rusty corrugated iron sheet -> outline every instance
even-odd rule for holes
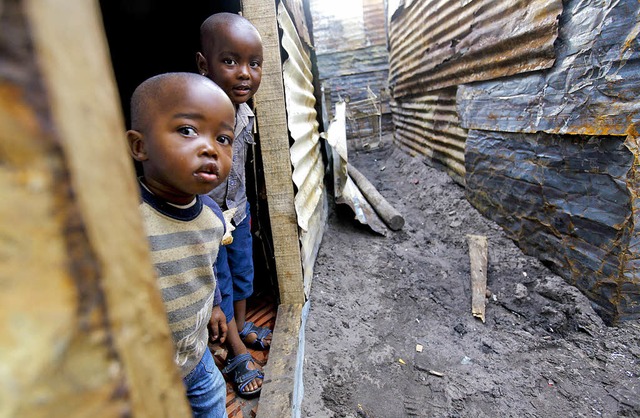
[[[372,46],[344,51],[336,51],[332,53],[328,53],[317,56],[317,61],[320,79],[324,80],[336,77],[353,76],[359,76],[366,79],[371,77],[372,73],[384,73],[383,83],[386,87],[387,82],[389,62],[389,57],[387,49],[384,45],[374,45]]]
[[[464,184],[465,173],[464,156],[467,131],[460,126],[456,109],[456,87],[450,88],[427,93],[419,97],[391,102],[393,121],[396,129],[394,135],[394,142],[411,153],[416,153],[424,155],[439,161],[446,166],[450,175],[460,184]]]
[[[629,239],[625,251],[626,255],[622,261],[621,270],[621,277],[618,279],[621,284],[621,290],[618,311],[627,315],[620,319],[640,319],[640,199],[638,198],[640,195],[640,132],[635,128],[631,129],[624,145],[629,149],[633,156],[633,160],[631,164],[632,169],[627,173],[627,188],[631,193],[631,215],[630,219],[625,226],[629,232]]]
[[[281,0],[285,5],[290,16],[295,25],[298,35],[307,45],[311,46],[312,44],[310,37],[310,33],[306,19],[304,11],[303,0]]]
[[[468,134],[466,159],[467,177],[467,198],[481,212],[502,226],[510,237],[517,242],[524,252],[539,258],[570,283],[576,286],[599,305],[599,312],[609,322],[640,318],[639,290],[640,286],[640,232],[636,226],[639,219],[640,205],[637,194],[640,185],[638,136],[591,136],[509,133],[472,130]]]
[[[346,100],[347,97],[353,100],[364,100],[367,96],[367,87],[380,96],[382,92],[386,92],[387,74],[386,70],[370,73],[358,73],[351,75],[347,75],[322,80],[323,85],[329,88],[331,96],[331,103],[337,103],[342,100]],[[386,96],[388,100],[388,95],[384,95]]]
[[[554,61],[553,44],[557,36],[558,18],[562,10],[562,0],[524,0],[514,1],[492,0],[466,1],[427,0],[413,2],[390,21],[389,35],[390,57],[389,83],[393,98],[420,95],[428,91],[475,81],[486,80],[551,67]]]
[[[315,259],[322,237],[327,216],[326,192],[323,180],[325,171],[320,146],[311,64],[308,53],[297,34],[294,24],[281,2],[278,8],[278,22],[283,32],[281,44],[289,56],[283,65],[283,74],[288,127],[294,142],[290,151],[293,168],[293,181],[297,188],[294,204],[300,229],[301,253],[303,265],[305,294],[309,291]]]
[[[367,40],[369,45],[386,45],[387,36],[385,10],[384,1],[378,0],[363,0],[363,6],[364,26],[365,32],[368,36]],[[383,25],[381,28],[381,22]]]
[[[460,87],[458,98],[459,108],[463,124],[470,129],[482,129],[512,132],[536,132],[608,135],[626,135],[629,125],[640,122],[640,42],[637,37],[640,30],[640,5],[637,0],[622,0],[614,2],[568,2],[566,12],[562,15],[559,33],[556,64],[549,71],[527,74],[502,80],[489,81]]]

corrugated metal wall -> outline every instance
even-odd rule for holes
[[[640,6],[637,0],[571,0],[447,2],[449,1],[420,1],[396,12],[390,24],[390,76],[397,144],[407,150],[430,156],[446,164],[456,179],[463,177],[469,201],[487,216],[497,221],[525,252],[545,260],[548,265],[599,305],[599,312],[609,322],[640,317],[640,233],[635,225],[640,211],[638,161],[638,125],[640,117],[640,45],[636,36],[640,33]]]
[[[462,1],[435,0],[416,2],[397,19],[392,20],[390,28],[390,82],[394,97],[406,97],[441,88],[481,80],[485,80],[550,67],[554,60],[553,42],[557,32],[557,18],[562,8],[561,0],[504,1],[500,0]]]
[[[388,71],[389,62],[386,41],[386,28],[384,0],[350,0],[346,1],[326,0],[309,0],[310,8],[313,21],[313,35],[320,81],[331,100],[327,104],[329,117],[331,117],[336,102],[348,96],[355,101],[367,98],[367,85],[377,95],[384,95],[382,106],[383,116],[383,130],[390,133],[392,129],[387,89]]]
[[[562,8],[561,0],[511,1],[490,0],[454,2],[443,0],[411,2],[409,7],[397,10],[389,25],[389,44],[390,54],[389,87],[391,92],[396,143],[410,152],[417,152],[437,160],[447,167],[455,180],[464,184],[464,147],[466,132],[459,124],[455,110],[455,91],[448,89],[464,83],[495,78],[550,67],[554,60],[553,44],[557,34],[557,18]]]
[[[282,2],[278,8],[278,23],[283,32],[280,43],[289,56],[283,65],[283,72],[287,113],[287,123],[293,142],[290,151],[293,168],[293,181],[296,186],[295,205],[298,223],[300,230],[301,252],[303,266],[305,295],[308,296],[310,288],[314,263],[326,223],[328,209],[326,191],[323,180],[325,171],[319,139],[317,116],[315,108],[316,101],[314,95],[313,77],[308,49],[300,40],[294,24]]]
[[[395,139],[396,143],[412,154],[421,154],[442,162],[453,179],[463,185],[465,181],[464,149],[467,131],[460,126],[456,105],[456,86],[439,90],[433,91],[406,101],[397,100],[392,102],[393,122],[396,128]]]

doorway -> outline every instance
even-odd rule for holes
[[[104,27],[127,130],[130,126],[129,100],[136,87],[144,80],[154,75],[167,72],[196,72],[196,52],[200,49],[199,28],[202,22],[212,14],[220,12],[240,13],[242,9],[240,0],[184,0],[177,2],[150,0],[100,0]],[[277,299],[278,292],[266,197],[263,196],[264,180],[259,148],[256,148],[255,159],[250,155],[247,160],[253,163],[247,169],[247,193],[253,216],[252,229],[254,240],[255,294],[263,293],[273,300]],[[259,144],[259,134],[255,136]]]
[[[209,15],[219,12],[228,12],[239,13],[241,0],[208,1],[196,0],[184,0],[177,2],[146,0],[99,0],[112,62],[126,124],[129,128],[129,100],[134,90],[142,81],[156,74],[179,71],[196,72],[195,55],[199,48],[199,26]]]

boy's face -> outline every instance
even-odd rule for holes
[[[247,102],[253,96],[260,86],[262,72],[263,52],[261,39],[253,27],[239,26],[228,27],[217,36],[215,40],[211,39],[204,49],[206,57],[200,53],[197,54],[197,62],[200,73],[210,78],[224,90],[235,105]]]
[[[208,80],[203,79],[206,83],[193,82],[182,83],[167,94],[162,94],[151,105],[142,131],[128,131],[127,135],[133,157],[142,162],[145,183],[154,194],[170,202],[177,204],[189,204],[196,194],[207,194],[225,180],[230,170],[234,135],[235,109],[223,92],[209,84]]]

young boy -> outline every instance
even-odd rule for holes
[[[225,228],[221,210],[206,194],[225,180],[230,170],[234,132],[235,109],[226,94],[209,79],[193,73],[168,73],[153,77],[140,84],[133,93],[131,103],[132,129],[126,133],[131,155],[142,164],[143,174],[139,179],[142,201],[140,205],[155,267],[176,350],[175,360],[181,371],[194,417],[226,417],[226,385],[208,349],[208,326],[211,330],[210,339],[225,338],[226,322],[218,305],[221,298],[216,289],[216,281],[213,267]]]
[[[230,356],[223,372],[232,374],[240,395],[246,396],[258,393],[261,388],[263,376],[244,345],[264,349],[269,347],[271,342],[271,331],[246,321],[246,300],[253,292],[253,280],[254,276],[250,214],[246,193],[245,163],[249,146],[254,144],[253,135],[254,115],[246,102],[253,97],[261,82],[263,56],[262,40],[256,28],[244,17],[231,13],[219,13],[211,16],[202,23],[200,30],[202,50],[195,55],[199,73],[210,78],[224,90],[236,108],[235,140],[233,148],[233,162],[228,179],[209,195],[225,210],[235,210],[232,221],[235,228],[232,233],[233,243],[221,247],[216,264],[222,296],[222,308],[227,318],[229,330],[227,340]]]

